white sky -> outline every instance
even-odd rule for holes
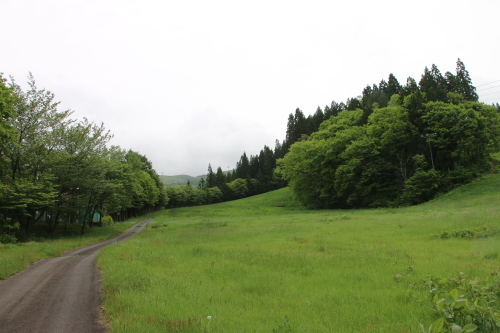
[[[258,154],[265,144],[274,149],[275,139],[284,140],[288,115],[298,107],[307,115],[314,113],[317,107],[360,95],[364,87],[388,78],[392,72],[403,85],[409,75],[418,81],[426,66],[436,64],[443,74],[447,71],[455,72],[456,58],[461,58],[478,89],[480,100],[489,104],[500,103],[500,82],[490,83],[500,79],[498,18],[500,0],[420,0],[297,1],[141,0],[0,0],[1,33],[0,70],[7,77],[12,75],[22,86],[31,70],[39,87],[54,92],[63,109],[72,109],[76,118],[86,117],[97,123],[103,123],[114,135],[112,144],[147,155],[158,173],[168,175],[187,174],[195,176],[206,173],[209,162],[214,170],[218,167],[233,169],[244,151],[249,155]]]

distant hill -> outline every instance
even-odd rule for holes
[[[201,180],[203,176],[199,176],[195,177],[187,175],[183,175],[169,176],[160,175],[160,180],[163,182],[164,186],[179,186],[186,185],[189,179],[190,184],[194,187],[198,186],[198,185]]]

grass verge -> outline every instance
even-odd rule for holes
[[[81,236],[81,230],[79,225],[68,225],[67,230],[63,233],[63,226],[59,227],[54,234],[49,234],[45,232],[46,226],[42,222],[34,226],[32,241],[23,243],[11,244],[0,244],[0,280],[5,279],[14,274],[25,269],[32,263],[38,260],[53,257],[61,256],[64,252],[108,239],[120,233],[132,225],[145,218],[136,218],[122,223],[118,223],[105,227],[101,227],[87,228],[85,234]]]

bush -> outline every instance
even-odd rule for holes
[[[465,274],[461,273],[456,277],[442,279],[431,277],[425,282],[430,290],[432,306],[433,311],[439,316],[438,322],[443,325],[444,331],[459,332],[500,332],[500,311],[498,307],[500,292],[499,281],[500,283],[500,275],[494,274],[492,279],[469,279]],[[437,332],[443,332],[441,328],[433,331]]]
[[[3,244],[11,243],[15,243],[17,242],[17,238],[14,234],[18,229],[19,231],[20,226],[19,222],[13,223],[12,224],[11,219],[6,219],[4,220],[0,220],[0,243],[5,243]]]
[[[443,239],[454,238],[463,238],[467,239],[484,238],[490,237],[495,235],[498,231],[490,229],[488,226],[484,226],[473,228],[469,228],[459,229],[451,231],[444,231],[440,233],[432,235],[431,238],[439,238]]]
[[[104,226],[108,226],[113,224],[114,222],[113,218],[110,216],[106,216],[104,217],[103,217],[101,221],[102,221],[102,225]]]
[[[402,194],[403,201],[409,204],[418,204],[429,200],[433,198],[439,189],[440,183],[440,177],[438,172],[434,170],[430,170],[426,171],[420,169],[416,171],[414,175],[406,181],[403,191],[403,196]]]

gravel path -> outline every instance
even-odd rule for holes
[[[0,281],[0,332],[7,333],[63,333],[106,332],[106,326],[101,322],[100,303],[100,277],[94,261],[96,256],[102,247],[131,238],[144,229],[152,219],[147,219],[130,228],[123,233],[109,240],[83,247],[73,251],[67,252],[61,257],[40,260],[21,272],[4,281]]]

